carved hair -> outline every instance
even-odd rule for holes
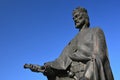
[[[75,13],[80,12],[78,13],[83,13],[84,16],[83,16],[85,19],[85,23],[87,26],[88,28],[90,26],[89,19],[89,17],[86,9],[85,8],[77,7],[78,8],[74,9],[72,15],[74,16]]]

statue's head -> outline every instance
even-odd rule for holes
[[[73,11],[72,15],[73,13],[73,19],[75,23],[75,25],[77,29],[82,29],[85,25],[85,27],[89,27],[90,23],[89,22],[89,17],[87,13],[87,10],[84,8],[79,7],[74,10]]]

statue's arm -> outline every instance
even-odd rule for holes
[[[49,66],[44,65],[44,66],[37,65],[33,64],[25,64],[24,67],[25,69],[29,69],[33,72],[40,72],[44,74],[46,76],[55,76],[55,70],[53,69]]]
[[[32,64],[24,64],[24,68],[27,69],[29,69],[33,72],[39,72],[44,73],[45,69],[45,66],[36,65]]]
[[[66,70],[68,68],[72,61],[69,57],[69,46],[67,45],[62,52],[58,58],[53,61],[47,62],[44,64],[47,66],[49,66],[54,69],[62,70]]]

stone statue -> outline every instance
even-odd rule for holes
[[[108,56],[106,43],[105,38],[103,31],[99,28],[98,27],[94,28],[89,28],[90,23],[89,22],[89,17],[85,8],[84,8],[79,7],[74,10],[73,11],[73,19],[75,23],[76,28],[79,29],[79,33],[72,39],[64,49],[59,57],[55,60],[50,62],[46,62],[43,66],[29,64],[25,64],[24,67],[24,68],[28,68],[32,70],[34,72],[42,72],[46,77],[47,75],[48,80],[114,80],[112,73]]]

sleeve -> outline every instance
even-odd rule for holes
[[[47,65],[51,67],[52,68],[60,70],[66,70],[69,65],[70,65],[72,61],[69,57],[69,46],[67,45],[64,50],[63,50],[61,54],[56,60],[49,62],[45,63],[45,65]]]

